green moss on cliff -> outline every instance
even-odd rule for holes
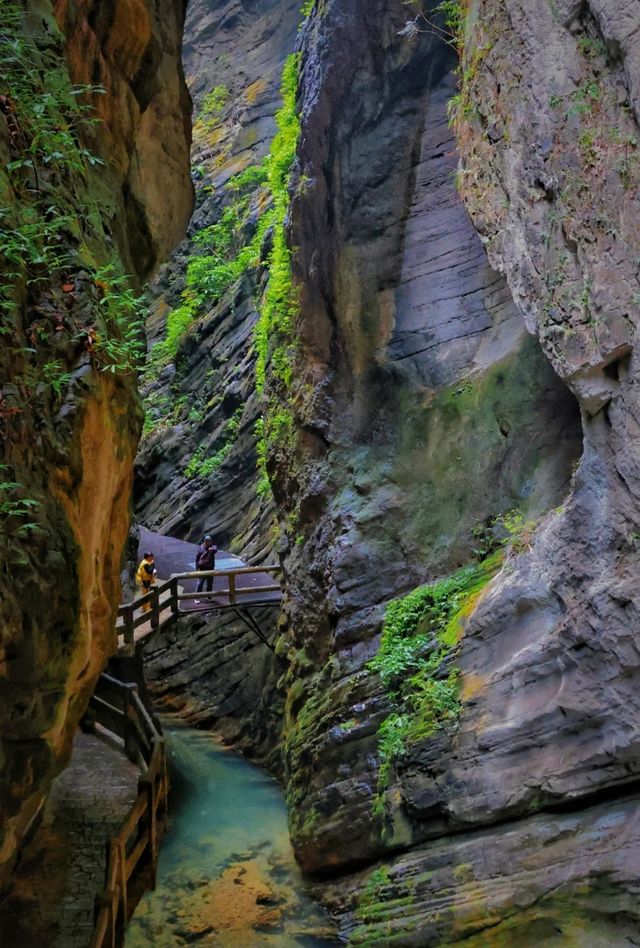
[[[287,57],[283,71],[281,90],[283,105],[276,115],[277,132],[266,162],[269,188],[273,202],[273,245],[267,261],[268,281],[255,334],[257,354],[256,379],[260,390],[264,387],[268,363],[273,377],[286,389],[290,387],[293,375],[292,363],[293,325],[297,311],[298,301],[291,274],[291,252],[288,245],[285,226],[290,200],[289,194],[291,171],[300,132],[300,121],[296,107],[300,53]]]
[[[402,754],[408,746],[430,736],[445,723],[456,718],[461,708],[458,696],[458,671],[452,664],[455,650],[463,631],[463,620],[473,609],[483,589],[501,566],[502,552],[498,551],[478,565],[470,565],[439,581],[420,587],[401,599],[394,600],[388,604],[378,653],[368,665],[372,670],[378,672],[396,708],[381,724],[379,730],[379,752],[381,761],[379,787],[386,786],[393,760]]]
[[[244,412],[244,406],[240,406],[226,422],[221,431],[222,445],[213,455],[206,457],[203,448],[199,447],[191,458],[183,473],[188,478],[202,477],[207,478],[217,473],[231,453],[239,432],[241,419]]]
[[[558,481],[562,466],[568,483],[573,459],[579,455],[580,442],[576,404],[559,383],[535,339],[527,336],[516,350],[484,372],[438,392],[425,406],[418,406],[405,394],[398,395],[396,413],[403,421],[393,460],[392,477],[414,514],[407,525],[407,539],[415,545],[434,571],[443,572],[442,560],[463,562],[469,558],[471,529],[479,522],[517,507],[537,514],[558,502],[555,495],[549,496],[550,485]],[[540,418],[550,418],[561,452],[551,453],[549,433],[540,427]],[[366,458],[369,470],[373,459]]]
[[[274,223],[274,208],[268,206],[268,196],[264,189],[267,181],[267,171],[264,164],[249,167],[229,180],[225,189],[232,198],[216,223],[197,232],[193,239],[193,252],[187,261],[185,284],[180,303],[169,313],[165,338],[153,347],[150,360],[150,371],[153,376],[161,367],[176,359],[181,345],[199,319],[227,293],[245,275],[259,267],[265,234]]]

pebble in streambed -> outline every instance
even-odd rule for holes
[[[171,763],[172,794],[170,802],[171,822],[161,848],[156,890],[143,898],[127,931],[126,948],[175,948],[195,944],[250,948],[269,945],[279,948],[323,948],[339,944],[326,914],[307,894],[288,840],[285,806],[278,786],[269,776],[218,745],[209,734],[182,727],[165,727]]]

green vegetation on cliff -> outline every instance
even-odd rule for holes
[[[455,650],[463,631],[463,621],[472,611],[483,589],[501,566],[503,551],[497,551],[479,564],[472,564],[439,581],[419,587],[403,598],[391,601],[387,607],[379,650],[368,666],[378,672],[396,709],[381,724],[379,730],[379,752],[381,761],[379,788],[386,786],[393,760],[402,754],[408,746],[428,737],[446,722],[456,718],[460,710],[458,691],[458,671],[453,664]]]
[[[5,279],[0,290],[1,333],[13,332],[19,314],[24,286],[30,300],[35,301],[52,281],[73,301],[81,293],[88,297],[89,310],[82,326],[67,327],[60,316],[55,326],[52,319],[38,318],[31,328],[29,354],[36,356],[61,337],[85,346],[99,369],[126,373],[137,367],[141,354],[141,298],[133,292],[116,256],[100,259],[97,247],[106,240],[99,207],[93,203],[84,207],[81,220],[72,199],[74,177],[86,180],[92,168],[104,162],[82,144],[82,132],[97,121],[91,99],[104,91],[98,86],[72,86],[58,49],[61,39],[52,20],[50,26],[54,39],[49,48],[38,47],[32,38],[21,6],[9,2],[3,10],[0,32],[0,69],[9,95],[2,106],[9,133],[8,158],[0,175],[0,255]],[[60,361],[55,359],[40,367],[40,380],[59,378],[52,369]]]
[[[264,388],[267,366],[270,361],[273,377],[287,389],[292,382],[292,345],[293,323],[297,310],[297,295],[293,284],[291,270],[291,253],[287,243],[285,224],[290,202],[289,192],[291,171],[300,132],[300,121],[296,107],[300,54],[293,54],[287,58],[284,66],[281,86],[283,105],[276,115],[277,132],[266,160],[269,190],[273,201],[273,244],[267,262],[269,279],[260,311],[260,316],[256,329],[256,342],[257,354],[256,379],[259,389]]]
[[[181,297],[180,305],[169,313],[165,338],[152,349],[150,360],[152,373],[176,358],[182,343],[199,317],[209,308],[217,303],[232,286],[260,263],[262,246],[266,232],[273,223],[273,210],[259,211],[268,203],[263,190],[267,180],[267,171],[264,165],[250,167],[230,179],[225,190],[234,197],[216,223],[200,230],[193,238],[194,246],[200,250],[188,259],[185,280],[186,285]],[[258,220],[251,236],[251,220],[257,216]]]
[[[459,51],[463,46],[469,4],[469,0],[443,0],[430,10],[422,0],[404,0],[405,5],[414,11],[416,17],[406,23],[401,35],[412,36],[416,33],[425,32],[432,33],[451,45]]]
[[[219,470],[231,451],[239,433],[241,418],[244,411],[244,406],[240,406],[223,426],[221,434],[223,442],[220,448],[211,456],[205,457],[203,447],[199,447],[191,458],[183,473],[188,478],[201,477],[205,478],[213,475]]]
[[[48,45],[36,44],[21,5],[11,2],[4,5],[0,30],[0,72],[11,95],[4,98],[2,108],[8,132],[5,161],[0,171],[0,257],[4,278],[0,293],[0,332],[13,335],[20,328],[22,305],[30,303],[35,317],[27,333],[27,344],[23,348],[25,387],[30,396],[49,391],[58,400],[71,377],[64,369],[68,345],[86,350],[97,369],[113,372],[131,372],[138,366],[143,350],[141,339],[141,298],[134,292],[116,254],[106,258],[104,249],[110,242],[104,229],[102,208],[90,200],[80,210],[72,197],[76,191],[89,193],[86,183],[101,160],[83,145],[83,137],[96,122],[93,98],[103,92],[100,87],[71,85],[60,51],[61,37],[53,20],[48,23],[49,35]]]
[[[298,294],[293,282],[291,264],[291,251],[287,243],[286,224],[290,201],[291,172],[300,133],[300,120],[296,107],[300,54],[292,54],[285,62],[281,86],[283,105],[276,115],[277,130],[267,162],[269,187],[273,201],[273,243],[268,259],[268,280],[255,333],[257,355],[256,368],[256,380],[259,391],[264,390],[268,369],[270,383],[263,423],[257,442],[257,451],[262,473],[261,486],[266,483],[267,457],[278,449],[289,445],[293,435],[293,417],[289,404],[289,393],[293,380],[293,366],[295,342],[294,322],[298,312]]]
[[[266,457],[276,444],[286,443],[291,437],[293,421],[285,399],[293,379],[294,324],[298,303],[291,272],[291,255],[286,236],[291,171],[300,131],[296,102],[300,53],[287,57],[282,74],[282,105],[275,116],[277,131],[268,154],[259,165],[251,165],[228,181],[224,189],[231,199],[215,223],[199,231],[192,240],[196,251],[187,262],[185,285],[180,304],[168,315],[166,337],[152,349],[150,361],[151,374],[175,359],[182,343],[200,317],[219,301],[245,276],[265,264],[267,279],[255,332],[256,382],[259,392],[264,389],[267,371],[279,394],[269,398],[264,417],[256,426],[258,464],[261,472],[259,494],[268,489]],[[207,99],[206,112],[217,114],[226,100],[223,90],[216,87]],[[194,455],[185,472],[190,476],[202,473],[202,465],[213,461]],[[229,451],[225,446],[226,454],[216,455],[222,464]],[[265,258],[265,247],[271,242]]]
[[[255,333],[257,355],[256,378],[259,390],[264,387],[266,368],[269,360],[276,377],[288,387],[291,381],[290,338],[297,301],[291,278],[290,252],[286,242],[285,223],[289,205],[290,174],[301,125],[295,109],[300,54],[293,54],[285,61],[281,87],[283,104],[276,114],[277,131],[268,154],[261,164],[250,166],[227,181],[225,191],[234,196],[215,223],[199,231],[193,238],[193,244],[202,251],[189,257],[186,272],[186,286],[179,305],[169,314],[165,339],[154,347],[151,356],[152,369],[166,364],[175,358],[182,342],[198,317],[222,298],[237,281],[260,265],[266,235],[272,233],[272,245],[266,260],[268,280]]]
[[[25,493],[23,486],[20,482],[5,479],[8,466],[0,463],[0,533],[6,542],[6,547],[3,553],[6,559],[5,566],[25,565],[28,561],[26,556],[20,549],[16,541],[28,538],[32,532],[40,529],[39,525],[31,519],[40,503],[34,499],[20,495]]]

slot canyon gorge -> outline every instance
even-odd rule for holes
[[[640,0],[0,0],[0,737],[0,944],[9,948],[189,945],[554,946],[640,946],[640,387],[635,342],[640,322]],[[86,807],[111,806],[108,774],[133,788],[120,817],[98,817],[96,879],[61,852],[69,796],[86,782]],[[52,858],[76,867],[73,884],[54,871],[44,878],[53,902],[86,888],[88,934],[65,929],[64,911],[37,909],[48,897],[29,874]],[[150,819],[121,851],[122,886],[110,877],[108,842],[136,795],[149,792]],[[150,750],[166,743],[170,774],[167,835],[155,845],[167,780],[131,752],[131,713]],[[104,695],[120,681],[127,687],[122,741],[109,736]],[[193,575],[208,534],[217,547],[213,592]],[[127,878],[148,846],[152,868],[142,890],[127,894]],[[146,549],[156,554],[152,585],[136,586],[135,571]],[[218,825],[226,827],[228,848],[208,859]]]

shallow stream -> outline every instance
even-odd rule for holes
[[[156,891],[143,897],[127,932],[126,948],[174,948],[185,945],[212,945],[250,948],[264,946],[319,948],[338,944],[326,915],[306,894],[303,880],[296,866],[287,833],[286,812],[280,789],[270,776],[216,743],[210,734],[183,727],[164,727],[171,761],[171,825],[162,843]]]

